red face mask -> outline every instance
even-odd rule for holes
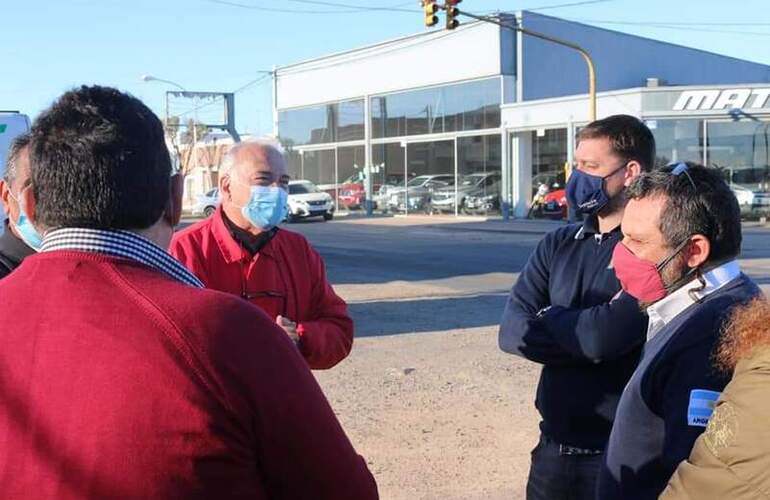
[[[652,303],[664,298],[669,293],[659,272],[690,242],[689,237],[677,247],[672,254],[665,258],[661,263],[657,264],[641,259],[635,255],[621,242],[615,246],[612,259],[614,270],[623,290],[641,302]]]

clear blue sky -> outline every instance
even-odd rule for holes
[[[259,77],[257,71],[424,30],[417,0],[325,0],[329,3],[356,5],[367,8],[383,6],[414,9],[414,13],[357,10],[304,0],[223,0],[151,0],[0,0],[0,109],[16,109],[34,117],[64,90],[81,83],[112,85],[137,95],[160,115],[163,111],[163,92],[169,88],[159,83],[143,83],[138,78],[146,73],[177,82],[190,90],[232,91]],[[770,65],[770,11],[765,0],[644,0],[596,0],[588,4],[546,9],[539,12],[759,62]],[[271,130],[271,84],[268,80],[236,94],[237,125],[240,132],[265,133]],[[575,3],[581,0],[464,0],[460,7],[471,12],[510,11]]]

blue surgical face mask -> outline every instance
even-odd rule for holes
[[[568,200],[568,204],[578,212],[585,214],[592,215],[597,213],[609,203],[609,196],[606,191],[604,181],[625,168],[625,164],[604,177],[588,174],[578,169],[574,169],[570,175],[566,188],[566,195]]]
[[[244,217],[255,226],[264,230],[268,230],[278,225],[286,216],[288,212],[287,202],[288,200],[288,194],[286,190],[282,188],[273,186],[250,186],[251,191],[249,201],[246,206],[241,208],[241,212]]]
[[[15,222],[11,220],[16,232],[22,240],[26,244],[35,251],[39,251],[42,245],[42,237],[38,231],[36,230],[27,216],[20,200],[21,196],[18,198],[9,192],[9,194],[16,202],[19,208],[19,214],[18,221]]]

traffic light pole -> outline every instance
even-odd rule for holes
[[[589,115],[590,121],[596,121],[596,73],[594,63],[589,53],[584,49],[576,44],[541,33],[529,30],[516,25],[512,25],[487,16],[480,16],[468,13],[464,11],[458,11],[459,15],[494,24],[537,38],[570,48],[580,53],[588,66],[589,80]]]

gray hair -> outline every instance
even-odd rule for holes
[[[12,141],[7,159],[6,168],[3,178],[7,184],[11,185],[15,180],[18,174],[18,161],[22,151],[30,145],[31,139],[31,135],[28,133],[24,133],[16,137],[13,141]]]
[[[256,145],[266,149],[270,153],[277,154],[283,156],[285,152],[279,141],[269,137],[262,137],[264,138],[252,139],[234,144],[224,156],[219,168],[220,177],[228,176],[235,165],[235,160],[242,149]]]

